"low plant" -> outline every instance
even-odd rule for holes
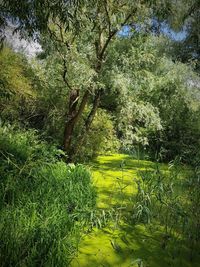
[[[67,266],[76,252],[83,229],[87,228],[89,219],[82,214],[90,214],[95,208],[95,191],[91,182],[91,176],[88,170],[82,165],[67,165],[60,159],[62,152],[40,140],[36,132],[31,130],[31,131],[20,130],[15,127],[5,125],[0,127],[0,169],[1,173],[0,196],[1,201],[0,206],[0,258],[1,266]]]
[[[184,167],[180,165],[180,161],[177,159],[170,163],[168,169],[164,171],[161,171],[160,165],[156,164],[153,170],[140,171],[141,178],[136,180],[138,190],[133,208],[132,218],[135,223],[142,223],[151,226],[149,227],[157,226],[161,232],[161,247],[167,250],[173,259],[177,253],[187,247],[189,258],[192,261],[200,244],[200,234],[199,229],[200,223],[199,219],[200,215],[199,204],[200,197],[199,186],[200,177],[199,176],[199,168],[197,168],[193,171],[188,168],[183,171]]]

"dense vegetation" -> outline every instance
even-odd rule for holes
[[[159,1],[95,1],[61,1],[22,0],[17,2],[2,0],[0,4],[1,47],[0,52],[0,170],[1,174],[0,201],[0,261],[3,266],[67,266],[75,256],[82,233],[94,226],[103,227],[114,218],[121,216],[118,223],[133,225],[156,225],[165,237],[163,248],[170,247],[170,257],[181,257],[179,251],[187,250],[190,254],[189,262],[198,259],[196,251],[199,245],[199,211],[200,119],[199,36],[198,22],[199,18],[199,0]],[[156,162],[156,167],[138,171],[133,197],[126,196],[126,211],[122,216],[120,207],[116,206],[106,212],[96,208],[96,193],[91,181],[91,175],[86,166],[99,155],[122,152],[131,156]],[[20,43],[20,36],[29,47],[28,40],[41,46],[41,51],[29,57],[23,49],[17,49],[15,45],[9,41],[9,33],[12,29],[16,43]],[[169,165],[169,169],[163,171],[159,164],[164,162]],[[123,197],[122,182],[120,198]],[[122,160],[121,167],[125,166]]]
[[[198,205],[200,196],[199,189],[199,170],[196,170],[196,175],[187,168],[179,165],[179,162],[174,161],[169,164],[160,164],[149,161],[135,159],[131,156],[123,154],[115,154],[113,155],[99,156],[96,160],[90,163],[93,171],[93,175],[97,189],[97,205],[100,209],[106,211],[100,216],[101,227],[94,230],[84,237],[80,244],[79,253],[72,262],[72,267],[83,266],[118,266],[123,267],[132,266],[136,267],[143,266],[164,267],[171,266],[175,267],[186,266],[198,267],[200,258],[199,251],[199,219],[200,210]]]
[[[44,142],[39,141],[36,132],[32,130],[18,130],[14,127],[2,125],[0,129],[0,146],[1,152],[0,156],[1,186],[0,194],[1,198],[0,237],[1,235],[0,256],[1,266],[66,266],[70,261],[76,251],[80,236],[80,231],[86,224],[87,218],[95,206],[95,192],[91,185],[90,174],[82,165],[72,166],[68,166],[63,162],[58,160],[61,152],[54,147],[48,145]]]

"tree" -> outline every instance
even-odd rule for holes
[[[46,0],[48,1],[38,0],[30,0],[32,1],[26,0],[0,0],[0,24],[2,36],[2,41],[4,38],[3,33],[4,33],[3,29],[8,26],[10,22],[15,24],[15,31],[19,31],[25,37],[29,37],[40,38],[40,34],[46,32],[48,27],[48,23],[51,18],[57,18],[65,23],[65,26],[68,26],[70,21],[71,20],[76,18],[76,9],[82,1],[80,0],[64,0],[54,1]],[[73,9],[70,10],[70,7],[73,7]]]
[[[33,1],[21,0],[17,5],[12,1],[2,1],[3,19],[7,16],[11,16],[18,19],[19,23],[19,29],[28,31],[28,35],[37,36],[42,43],[46,54],[51,55],[52,53],[57,56],[59,66],[68,96],[66,104],[67,108],[64,134],[63,149],[68,152],[69,158],[75,157],[79,149],[83,143],[85,137],[90,129],[93,120],[100,104],[101,99],[108,87],[104,77],[109,77],[110,73],[109,65],[107,59],[108,52],[111,43],[119,38],[120,31],[126,26],[136,29],[139,22],[144,22],[149,17],[156,15],[163,19],[170,15],[175,6],[174,2],[168,1],[139,1],[135,2],[128,0],[115,1],[111,0],[69,1],[60,0],[55,3],[51,1]],[[72,148],[72,143],[75,127],[84,113],[86,106],[90,107],[84,125],[75,146]]]
[[[170,160],[179,155],[185,162],[189,162],[190,158],[194,158],[199,142],[199,126],[200,118],[198,114],[200,94],[198,88],[198,77],[191,67],[179,62],[175,62],[160,51],[160,45],[162,50],[163,43],[168,41],[166,37],[160,36],[153,36],[135,32],[131,37],[120,39],[111,45],[107,59],[110,71],[107,80],[107,87],[110,86],[112,93],[110,97],[115,104],[113,112],[117,119],[118,135],[126,149],[133,150],[139,145],[148,149],[153,156],[160,154],[163,160]],[[106,101],[105,106],[109,108]],[[107,73],[104,72],[104,79]]]
[[[183,62],[192,64],[196,71],[199,72],[200,66],[199,67],[200,51],[200,33],[199,29],[200,17],[200,4],[199,0],[182,0],[181,2],[177,1],[177,7],[170,12],[174,16],[168,15],[170,16],[165,17],[167,25],[172,29],[178,32],[178,31],[182,30],[182,41],[175,41],[170,44],[170,49],[169,53],[173,56],[174,60],[178,60]],[[169,47],[166,47],[166,51],[167,49]],[[159,23],[156,24],[159,25]]]
[[[100,103],[100,100],[105,90],[105,83],[102,74],[107,66],[106,58],[108,49],[111,42],[116,39],[119,30],[134,20],[136,23],[138,15],[144,15],[144,6],[127,1],[114,2],[110,1],[85,1],[85,4],[80,7],[76,12],[80,12],[79,17],[79,32],[74,25],[75,21],[66,31],[64,23],[57,18],[51,20],[48,26],[48,30],[43,43],[43,47],[48,47],[48,53],[57,53],[59,59],[59,63],[62,64],[62,76],[69,93],[68,100],[68,111],[65,126],[63,147],[71,157],[76,155],[84,140],[85,136],[88,132]],[[72,139],[75,127],[82,115],[88,103],[91,103],[91,108],[85,120],[85,124],[79,137],[75,148],[71,148]],[[51,42],[49,45],[49,38]]]
[[[30,111],[33,103],[37,95],[36,84],[36,80],[34,79],[34,75],[25,57],[18,53],[16,53],[9,48],[5,46],[0,52],[0,107],[1,119],[7,119],[11,121],[16,120],[20,121],[20,118],[23,123],[25,113],[29,110]]]
[[[200,32],[199,28],[200,20],[200,2],[197,0],[192,2],[194,3],[190,6],[190,8],[183,18],[183,25],[185,26],[187,33],[187,35],[184,41],[180,43],[174,45],[175,49],[174,53],[174,57],[176,57],[180,60],[185,63],[191,63],[194,65],[195,69],[199,74],[200,70]]]

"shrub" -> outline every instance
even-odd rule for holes
[[[90,130],[87,136],[86,135],[85,141],[79,152],[78,157],[79,160],[85,161],[91,159],[95,157],[99,154],[112,153],[117,152],[120,144],[115,132],[114,125],[112,118],[109,114],[109,113],[102,109],[99,109],[95,117]],[[77,129],[77,132],[79,132],[79,129]]]

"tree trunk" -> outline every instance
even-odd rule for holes
[[[96,94],[94,99],[92,108],[85,122],[85,126],[79,137],[78,142],[77,140],[76,146],[73,151],[72,159],[74,159],[77,155],[81,147],[82,146],[86,136],[90,129],[90,128],[95,116],[100,103],[100,99],[102,94],[102,90],[98,90],[98,92]]]
[[[77,90],[73,90],[70,94],[70,98],[68,112],[66,124],[65,123],[64,138],[63,147],[65,151],[69,154],[70,154],[71,144],[73,133],[74,128],[76,124],[83,112],[88,100],[89,95],[89,91],[87,90],[83,96],[82,100],[78,109],[77,111],[77,107],[79,98],[79,91]]]

